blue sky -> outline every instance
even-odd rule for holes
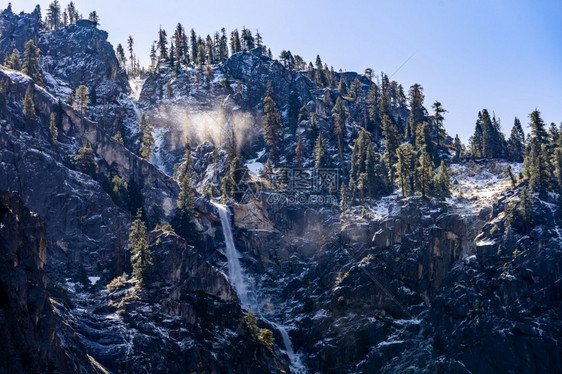
[[[150,46],[161,26],[171,34],[178,21],[188,30],[193,28],[200,34],[207,35],[225,26],[227,31],[244,26],[254,31],[258,29],[276,57],[282,49],[288,49],[310,61],[319,54],[324,62],[338,70],[363,72],[366,67],[372,67],[377,74],[383,71],[403,85],[406,91],[414,82],[424,86],[428,110],[434,100],[440,100],[447,110],[445,126],[453,137],[457,132],[465,143],[473,130],[478,110],[486,108],[500,117],[503,131],[509,134],[515,115],[527,125],[529,113],[538,107],[545,121],[559,124],[562,120],[562,0],[527,1],[507,0],[401,0],[375,1],[289,0],[281,1],[247,0],[243,1],[117,0],[74,0],[78,10],[85,15],[95,9],[100,17],[101,28],[107,30],[112,44],[125,43],[129,34],[133,36],[137,55],[146,63]],[[50,1],[16,0],[12,2],[14,11],[31,11],[38,2],[44,13]],[[402,69],[397,69],[411,56]],[[67,0],[60,2],[65,7]]]

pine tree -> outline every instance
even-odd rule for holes
[[[432,119],[433,128],[435,132],[435,136],[437,140],[437,146],[440,148],[447,136],[446,130],[443,125],[444,118],[443,114],[447,112],[442,106],[442,105],[439,101],[435,101],[432,106],[434,113]]]
[[[76,23],[77,20],[78,22],[79,16],[78,12],[73,2],[72,1],[68,4],[67,9],[67,11],[69,19],[69,23],[72,24]]]
[[[13,51],[11,54],[7,55],[4,62],[4,66],[11,69],[16,70],[21,70],[22,68],[22,63],[19,50],[15,47]]]
[[[382,120],[382,127],[383,135],[385,138],[385,151],[384,156],[386,164],[390,170],[389,171],[390,180],[392,186],[394,183],[394,176],[396,172],[395,165],[397,161],[397,150],[399,146],[400,142],[400,136],[399,131],[395,124],[391,121],[388,115],[384,114]]]
[[[416,141],[415,142],[416,148],[418,151],[427,153],[430,157],[433,164],[439,159],[437,151],[434,146],[431,134],[431,129],[429,123],[423,122],[417,126],[415,136]]]
[[[304,145],[299,135],[295,149],[295,166],[300,169],[303,165],[304,157]]]
[[[547,147],[548,135],[546,131],[544,122],[540,116],[540,112],[537,109],[530,114],[531,122],[531,146],[530,151],[525,160],[525,171],[529,179],[529,184],[532,191],[542,193],[546,192],[549,186],[550,176],[551,171],[550,170],[549,158]]]
[[[421,156],[419,157],[417,171],[417,181],[418,189],[422,196],[424,198],[432,194],[434,175],[434,168],[432,160],[430,155],[426,152],[422,152]]]
[[[375,141],[378,141],[378,139],[381,134],[381,128],[380,101],[380,96],[379,87],[373,83],[367,94],[366,102],[368,115],[368,126],[367,130],[372,132],[375,137]]]
[[[524,157],[524,152],[525,136],[519,119],[515,116],[514,124],[512,128],[510,136],[507,143],[508,156],[509,160],[516,162],[522,162]]]
[[[402,197],[411,196],[415,191],[415,180],[416,166],[415,168],[416,157],[414,149],[409,143],[403,143],[396,151],[396,163],[393,169],[396,170],[396,175],[398,183],[402,190]]]
[[[316,58],[315,69],[315,82],[319,87],[323,88],[328,86],[328,79],[327,79],[325,71],[322,64],[322,60],[318,54]]]
[[[451,193],[452,185],[450,176],[447,167],[444,162],[445,161],[441,161],[439,168],[438,173],[435,177],[434,184],[435,190],[435,195],[443,197],[450,197]]]
[[[457,161],[460,160],[460,159],[462,155],[463,146],[458,134],[456,134],[453,145],[455,150],[455,158]]]
[[[352,83],[350,87],[350,94],[351,98],[355,101],[363,95],[362,85],[358,78],[355,78]]]
[[[29,125],[33,125],[37,119],[33,97],[33,88],[31,83],[26,90],[23,103],[23,112],[24,118]]]
[[[423,105],[424,97],[422,85],[415,84],[410,87],[409,96],[410,113],[409,114],[405,136],[415,141],[415,132],[418,125],[426,120],[426,110]]]
[[[77,168],[79,170],[84,173],[92,176],[96,174],[97,170],[97,165],[94,156],[94,152],[89,141],[87,141],[86,145],[79,149],[77,154],[73,160],[74,164]]]
[[[91,12],[90,11],[88,19],[92,22],[97,26],[99,25],[99,17],[96,11],[95,10]]]
[[[143,113],[140,120],[139,125],[139,130],[141,137],[141,143],[139,151],[142,157],[149,161],[151,158],[155,142],[152,133],[153,133],[153,129],[148,120],[147,116]]]
[[[53,145],[57,145],[58,143],[58,130],[56,124],[55,114],[51,112],[50,121],[49,131],[50,135],[50,140]]]
[[[301,105],[299,99],[298,95],[295,90],[291,90],[289,95],[287,112],[287,116],[288,126],[291,134],[295,134],[298,126],[299,113],[299,109]]]
[[[273,89],[271,83],[269,81],[266,96],[264,99],[263,117],[264,125],[264,135],[266,143],[268,147],[270,158],[277,162],[280,148],[281,130],[281,117],[273,97]]]
[[[119,43],[116,48],[116,57],[118,61],[121,68],[125,70],[126,70],[126,63],[127,59],[124,52],[123,46]]]
[[[337,141],[338,151],[338,157],[341,165],[343,162],[344,140],[346,136],[346,121],[347,115],[346,111],[344,107],[340,96],[336,99],[336,103],[334,106],[333,111],[336,115],[334,122],[333,132],[336,137]]]
[[[124,145],[124,140],[120,131],[118,130],[114,136],[113,139],[119,143],[119,144]]]
[[[344,78],[342,76],[339,81],[338,90],[341,96],[347,96],[348,94],[348,90],[346,82]]]
[[[77,99],[77,103],[80,109],[80,113],[83,114],[85,110],[89,110],[89,103],[90,101],[89,96],[89,92],[88,88],[84,85],[80,85],[76,90],[76,91],[75,95]]]
[[[147,281],[150,268],[153,265],[152,260],[152,256],[148,244],[146,233],[146,227],[142,219],[142,209],[138,210],[136,218],[133,222],[130,229],[129,238],[128,249],[131,254],[131,262],[133,270],[133,276],[135,277],[143,284]]]
[[[36,82],[34,83],[40,86],[43,86],[43,80],[41,72],[39,66],[40,54],[39,47],[38,49],[32,39],[25,43],[24,52],[24,57],[22,67],[22,72],[30,77]]]
[[[167,34],[165,30],[161,28],[159,30],[158,36],[157,47],[159,51],[159,59],[162,61],[167,61],[168,59],[167,38]]]
[[[49,28],[53,30],[55,30],[59,28],[61,24],[61,19],[60,21],[61,13],[61,8],[59,2],[58,4],[58,0],[54,0],[49,6],[47,12],[47,23]]]
[[[347,194],[347,189],[344,182],[341,184],[340,193],[340,210],[343,215],[348,210],[349,206]]]
[[[474,133],[470,140],[470,146],[473,159],[474,158],[480,158],[484,157],[483,144],[483,131],[481,123],[481,111],[478,114],[478,119],[476,123]]]
[[[326,168],[328,165],[328,159],[326,153],[326,147],[324,139],[321,133],[319,133],[319,134],[316,141],[314,149],[315,157],[315,168],[318,169]]]
[[[242,51],[241,41],[240,38],[239,33],[237,29],[235,29],[231,34],[231,38],[230,42],[231,48],[231,54],[234,54]]]

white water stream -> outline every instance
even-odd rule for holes
[[[299,355],[295,354],[289,334],[286,327],[271,321],[264,317],[260,312],[258,303],[250,297],[247,282],[244,276],[240,262],[240,254],[237,250],[233,239],[228,208],[224,204],[213,203],[218,211],[225,240],[226,250],[226,255],[228,263],[228,277],[231,284],[234,288],[244,309],[250,309],[254,314],[267,322],[278,330],[282,337],[285,347],[285,351],[291,362],[291,371],[298,374],[304,374],[308,372]]]

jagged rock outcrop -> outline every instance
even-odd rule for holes
[[[24,205],[18,194],[13,192],[0,192],[0,329],[3,337],[0,341],[0,373],[94,373],[95,371],[83,352],[71,358],[63,349],[57,336],[55,316],[47,290],[47,280],[44,268],[47,260],[47,242],[44,222],[35,214],[29,211]]]
[[[64,101],[69,93],[74,92],[79,85],[87,85],[91,97],[89,115],[97,121],[102,128],[112,135],[118,130],[122,133],[128,146],[134,147],[137,130],[137,116],[133,102],[130,96],[131,92],[126,74],[119,64],[112,46],[107,40],[108,36],[107,32],[99,29],[92,23],[87,20],[51,31],[46,32],[35,13],[23,13],[17,14],[4,10],[0,15],[0,56],[4,57],[16,47],[23,54],[25,42],[32,39],[40,49],[41,57],[40,66],[43,72],[45,86],[55,97]]]
[[[197,249],[186,244],[185,240],[170,232],[164,231],[154,231],[149,234],[150,246],[154,265],[149,278],[141,290],[137,286],[130,288],[132,283],[123,280],[122,285],[112,285],[109,297],[116,305],[124,298],[120,305],[121,311],[113,329],[128,331],[130,341],[128,350],[116,357],[111,354],[110,346],[121,347],[126,343],[122,338],[118,341],[109,341],[105,349],[100,349],[99,344],[104,345],[99,338],[103,331],[98,334],[90,332],[87,337],[98,342],[98,347],[92,342],[85,345],[99,348],[92,351],[95,358],[110,369],[127,373],[135,373],[147,367],[154,373],[203,371],[209,373],[235,372],[246,373],[279,373],[287,368],[276,347],[273,356],[265,346],[252,337],[245,322],[235,293],[224,274],[209,263]],[[94,320],[94,327],[104,327]],[[104,320],[99,315],[96,320]],[[100,308],[100,313],[107,312]]]

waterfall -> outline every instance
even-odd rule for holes
[[[285,351],[291,362],[291,371],[298,374],[308,373],[302,361],[299,355],[295,354],[291,340],[286,327],[269,320],[260,313],[258,303],[250,298],[248,290],[248,285],[244,276],[240,262],[240,255],[235,246],[233,238],[228,209],[225,205],[213,202],[218,211],[225,240],[228,271],[228,277],[229,281],[234,288],[244,309],[249,309],[257,316],[268,323],[273,327],[278,330],[282,337],[285,348]]]
[[[243,275],[239,259],[240,255],[235,246],[232,234],[232,231],[230,223],[230,218],[226,206],[221,204],[215,203],[218,211],[225,240],[226,250],[226,255],[228,263],[228,277],[229,281],[234,288],[244,309],[257,309],[255,305],[250,305],[250,301],[248,295],[248,288]]]

